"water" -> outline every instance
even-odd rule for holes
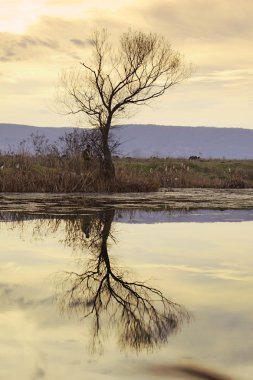
[[[1,333],[0,348],[1,363],[0,379],[95,379],[158,379],[158,368],[163,365],[194,364],[218,370],[236,379],[249,380],[253,378],[253,304],[252,300],[253,270],[252,248],[253,244],[253,210],[206,210],[178,211],[116,210],[107,207],[97,211],[93,209],[80,216],[69,215],[59,218],[51,216],[14,213],[2,214],[0,225],[0,329]],[[178,378],[171,375],[170,379]]]

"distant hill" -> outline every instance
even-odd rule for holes
[[[21,141],[25,139],[26,141],[32,133],[38,133],[46,136],[51,141],[55,141],[61,136],[63,136],[65,132],[69,132],[74,128],[67,128],[45,127],[37,127],[19,124],[6,124],[0,123],[0,150],[5,151],[9,149],[16,148]]]
[[[253,130],[236,128],[195,127],[168,126],[154,125],[136,125],[133,124],[114,127],[111,132],[121,141],[120,154],[124,156],[137,157],[149,157],[153,156],[162,157],[188,157],[193,154],[205,158],[253,159]],[[10,147],[15,147],[21,140],[26,139],[33,133],[45,134],[51,141],[55,141],[66,132],[72,131],[72,128],[38,127],[14,124],[0,124],[0,151],[6,150]]]
[[[253,130],[233,128],[197,127],[185,127],[150,125],[128,125],[117,128],[115,134],[119,137],[122,144],[122,150],[125,155],[139,157],[146,157],[155,156],[164,157],[168,156],[173,157],[188,157],[192,155],[196,155],[205,158],[225,158],[230,159],[234,158],[241,159],[248,159],[253,158]]]

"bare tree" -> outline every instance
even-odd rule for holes
[[[98,128],[101,134],[103,158],[102,165],[102,174],[106,180],[113,180],[116,175],[108,142],[109,132],[113,122],[119,117],[125,116],[131,105],[143,105],[162,95],[171,87],[181,82],[191,75],[191,66],[184,63],[182,56],[174,50],[166,39],[157,34],[131,30],[121,35],[117,47],[112,46],[106,30],[94,32],[90,40],[92,55],[90,61],[81,62],[78,68],[67,70],[62,74],[59,90],[59,99],[68,114],[79,114],[84,115],[92,126]]]

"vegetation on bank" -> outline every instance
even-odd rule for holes
[[[164,159],[153,158],[145,159],[113,157],[117,179],[111,182],[101,179],[99,158],[92,158],[85,160],[82,154],[60,155],[52,153],[32,155],[24,154],[1,154],[0,159],[0,192],[105,192],[141,192],[156,191],[161,188],[253,188],[253,160],[193,160],[168,158]]]

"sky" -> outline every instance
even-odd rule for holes
[[[193,63],[194,71],[191,78],[177,86],[172,87],[167,93],[147,107],[141,107],[130,118],[120,120],[119,123],[131,123],[177,125],[229,127],[253,128],[253,22],[253,0],[76,0],[0,0],[1,9],[0,18],[0,123],[14,123],[41,126],[75,126],[76,119],[58,113],[56,95],[61,72],[65,69],[77,65],[89,56],[87,40],[95,29],[104,28],[115,38],[130,28],[161,34],[169,40],[174,48],[184,55],[185,61]]]

